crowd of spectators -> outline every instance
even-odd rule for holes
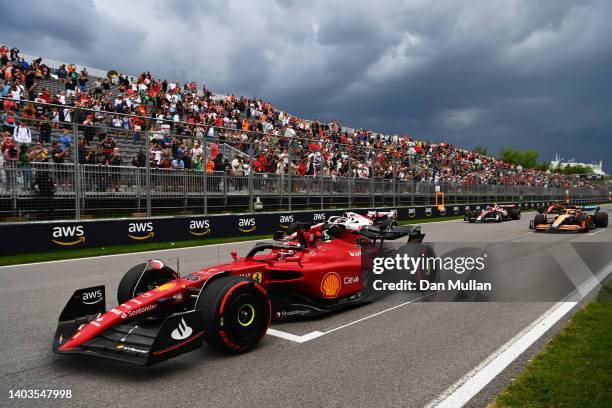
[[[79,70],[72,63],[52,70],[40,58],[25,62],[17,48],[2,46],[0,50],[0,86],[3,99],[0,108],[3,131],[0,139],[2,176],[9,189],[15,186],[18,169],[25,185],[31,178],[30,163],[45,161],[61,164],[78,158],[79,163],[112,166],[145,166],[147,154],[142,148],[134,157],[123,159],[117,143],[118,137],[142,147],[143,134],[150,138],[150,166],[157,168],[214,172],[223,171],[233,176],[248,176],[251,172],[282,175],[391,179],[467,185],[480,184],[536,186],[569,188],[585,186],[589,182],[579,177],[523,168],[446,143],[420,140],[404,135],[388,135],[363,129],[346,129],[338,122],[325,123],[305,120],[289,114],[260,99],[228,95],[221,98],[195,82],[170,81],[156,78],[148,71],[133,77],[113,73],[109,78],[90,77],[86,69]],[[225,158],[219,149],[220,144],[230,145],[237,154]],[[73,146],[72,133],[74,124],[83,132],[77,147]],[[61,91],[52,92],[43,85],[44,81],[58,81]]]

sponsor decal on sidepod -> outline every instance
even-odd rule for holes
[[[328,272],[324,277],[321,282],[321,291],[324,298],[332,299],[337,297],[341,287],[341,280],[339,275],[335,272]]]

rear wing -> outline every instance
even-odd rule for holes
[[[420,242],[425,238],[425,234],[421,233],[421,226],[392,226],[388,228],[382,228],[373,225],[371,226],[366,226],[357,233],[371,240],[375,243],[379,240],[381,244],[386,240],[395,240],[407,236],[409,237],[408,242]]]

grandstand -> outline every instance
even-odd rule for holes
[[[39,174],[49,174],[52,186],[43,204],[53,209],[53,217],[110,216],[140,214],[156,215],[254,209],[254,202],[262,200],[266,209],[293,209],[332,206],[430,204],[435,190],[442,190],[456,204],[478,201],[563,198],[570,192],[576,196],[603,196],[607,187],[596,181],[578,177],[515,167],[494,158],[448,144],[343,127],[339,122],[318,123],[293,116],[260,99],[215,94],[193,82],[179,83],[156,79],[149,71],[133,77],[30,56],[8,55],[8,47],[3,47],[1,67],[2,101],[0,106],[2,162],[0,173],[0,213],[5,217],[24,217],[40,213],[41,195],[37,180]]]

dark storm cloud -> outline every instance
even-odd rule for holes
[[[91,2],[45,2],[27,1],[1,4],[0,41],[18,45],[24,52],[132,73],[148,69],[161,78],[203,81],[213,90],[261,97],[296,115],[327,120],[338,119],[348,126],[447,141],[469,148],[482,143],[495,153],[503,145],[540,150],[543,159],[551,159],[556,152],[567,158],[589,161],[612,158],[612,115],[608,114],[612,101],[608,83],[612,65],[612,27],[605,18],[612,12],[612,3],[604,1],[427,1],[299,2],[277,1],[245,2],[234,1],[122,2],[99,0]]]

